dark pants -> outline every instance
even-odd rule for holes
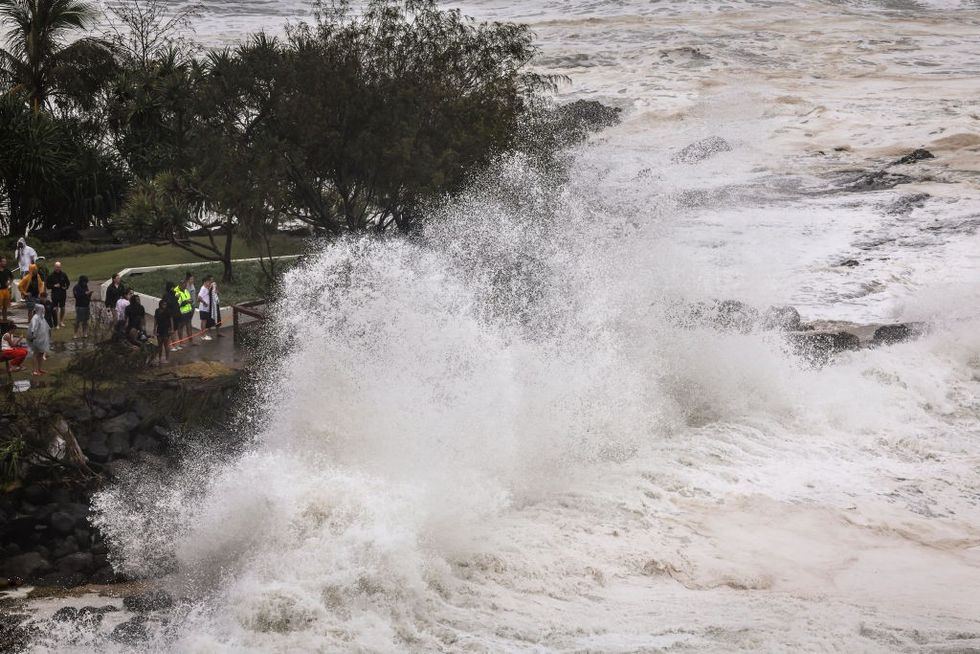
[[[63,289],[52,289],[51,298],[55,326],[65,321],[65,311],[67,299],[67,292]]]

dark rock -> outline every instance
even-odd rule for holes
[[[126,455],[130,450],[130,440],[128,432],[123,432],[119,433],[112,433],[107,440],[107,447],[110,453],[114,455]]]
[[[91,583],[102,584],[108,584],[116,582],[118,580],[111,566],[106,565],[101,567],[89,577]]]
[[[91,532],[86,529],[76,528],[74,534],[74,538],[78,545],[83,548],[88,548],[91,542]]]
[[[879,346],[890,345],[916,339],[924,333],[924,325],[917,323],[899,323],[899,324],[880,326],[874,333],[871,343],[872,346]]]
[[[160,439],[165,441],[171,437],[171,431],[166,426],[162,425],[155,425],[153,428],[153,434]]]
[[[140,423],[140,417],[134,412],[130,411],[109,419],[105,420],[101,423],[102,430],[109,434],[127,433],[133,431]]]
[[[124,607],[131,611],[142,613],[159,610],[165,610],[173,607],[174,603],[173,597],[165,591],[159,590],[152,590],[146,592],[124,598],[123,603]]]
[[[33,484],[23,489],[22,494],[23,499],[32,504],[37,505],[43,504],[48,497],[48,491],[43,487],[37,484]]]
[[[87,606],[78,610],[78,622],[85,627],[92,628],[99,626],[103,622],[106,611],[104,610],[106,607],[99,607]],[[113,609],[116,607],[108,607]]]
[[[762,327],[767,330],[782,331],[799,331],[801,326],[801,317],[797,309],[791,306],[770,306],[763,315],[762,320]]]
[[[117,642],[127,645],[136,646],[149,639],[149,635],[145,625],[145,619],[138,616],[115,627],[111,635],[111,639]]]
[[[881,170],[860,175],[846,180],[843,186],[843,190],[855,192],[866,192],[890,189],[902,184],[908,183],[913,181],[911,177]]]
[[[74,529],[77,521],[76,518],[67,512],[63,511],[57,511],[52,514],[49,520],[50,526],[56,531],[61,534],[70,534]]]
[[[161,451],[162,447],[157,439],[153,436],[144,432],[134,437],[132,447],[133,450],[143,452],[149,452],[153,453]]]
[[[66,606],[57,610],[52,617],[52,620],[59,622],[74,622],[78,617],[78,609],[70,606]]]
[[[861,344],[859,336],[845,331],[835,332],[814,330],[794,332],[787,335],[790,342],[797,354],[815,363],[823,363],[832,355],[843,351],[859,349]]]
[[[838,266],[843,267],[858,267],[860,264],[860,262],[854,259],[847,259],[838,264]]]
[[[915,193],[917,194],[902,195],[894,201],[884,206],[884,213],[891,215],[910,215],[914,209],[923,207],[925,203],[931,196],[927,193]]]
[[[714,319],[717,325],[724,329],[732,330],[747,333],[753,329],[758,320],[758,310],[742,302],[735,300],[725,300],[715,304],[715,314]]]
[[[93,406],[91,412],[93,418],[99,420],[105,418],[108,414],[107,410],[103,407],[99,406]]]
[[[595,132],[618,124],[620,120],[621,109],[605,105],[597,101],[591,100],[578,100],[555,107],[554,113],[556,132],[565,139],[573,141],[583,139],[591,132]]]
[[[97,434],[92,434],[90,441],[84,451],[87,456],[93,461],[97,463],[105,463],[109,461],[110,457],[110,452],[106,440],[105,434],[101,434],[102,438],[96,438]]]
[[[60,542],[51,549],[51,556],[54,558],[59,558],[78,552],[79,548],[76,540],[72,537],[68,537]]]
[[[65,556],[56,562],[58,569],[71,573],[75,573],[82,572],[91,568],[93,561],[93,556],[88,552],[79,552]]]
[[[683,163],[687,164],[696,163],[707,159],[719,153],[732,151],[732,146],[725,140],[716,136],[711,136],[693,143],[685,147],[674,155],[671,160],[675,163]]]
[[[936,158],[933,154],[927,150],[919,148],[891,163],[891,165],[905,165],[915,163],[924,160]]]
[[[3,564],[3,571],[9,577],[14,577],[27,580],[34,578],[49,571],[52,568],[50,564],[40,553],[36,552],[27,552],[21,555],[7,559]]]

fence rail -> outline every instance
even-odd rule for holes
[[[266,303],[265,300],[256,300],[232,305],[233,319],[233,335],[236,342],[240,340],[241,329],[246,325],[239,317],[243,315],[252,318],[257,322],[263,322],[266,317],[264,309]]]

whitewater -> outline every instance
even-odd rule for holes
[[[569,76],[559,100],[594,99],[622,108],[624,120],[571,151],[566,179],[548,179],[520,154],[505,155],[460,199],[433,208],[427,229],[415,240],[343,239],[325,244],[284,282],[263,380],[243,409],[241,452],[195,455],[181,471],[144,471],[98,497],[96,509],[121,571],[155,577],[182,602],[153,627],[145,652],[594,652],[727,651],[980,652],[980,14],[972,2],[638,2],[493,0],[462,5],[471,16],[530,22],[543,48],[537,67]],[[838,354],[825,366],[798,357],[779,333],[756,328],[743,333],[675,320],[684,307],[717,299],[797,307],[805,320],[927,323],[927,333],[911,342]],[[303,15],[300,3],[210,3],[198,25],[201,37],[220,42]],[[73,631],[52,631],[35,646],[42,651],[111,651],[121,645]],[[936,158],[887,168],[906,177],[892,188],[855,189],[855,177],[882,169],[917,147]],[[730,146],[695,160],[678,156],[684,148],[713,136]]]

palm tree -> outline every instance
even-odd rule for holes
[[[0,22],[6,24],[6,48],[0,48],[0,71],[6,77],[11,92],[25,95],[35,113],[48,106],[50,98],[60,83],[68,78],[76,62],[89,58],[93,49],[103,49],[99,41],[89,38],[71,39],[77,31],[86,29],[94,21],[96,14],[93,6],[84,0],[0,0]]]

